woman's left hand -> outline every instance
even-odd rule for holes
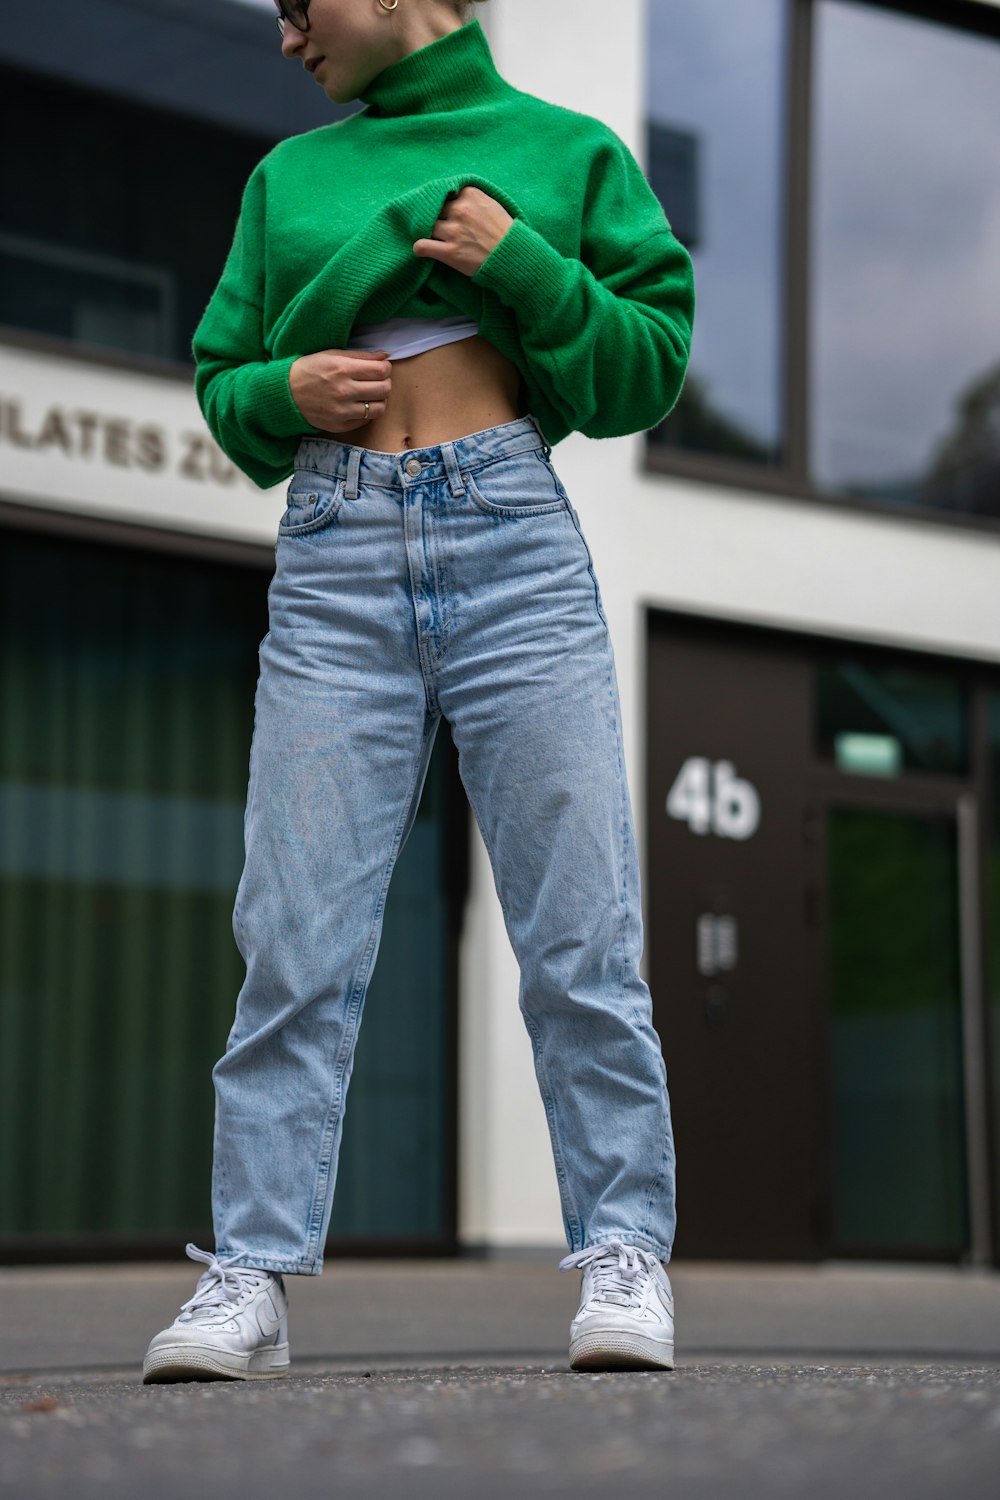
[[[441,213],[432,228],[432,238],[420,238],[414,242],[413,253],[435,259],[471,277],[504,236],[513,222],[511,215],[494,199],[470,183],[454,194],[449,194]]]

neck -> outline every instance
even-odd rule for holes
[[[467,108],[494,101],[510,88],[497,71],[484,33],[477,18],[394,60],[374,77],[359,95],[373,116],[399,116],[436,113]]]

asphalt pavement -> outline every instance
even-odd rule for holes
[[[291,1373],[280,1381],[141,1384],[141,1362],[147,1343],[193,1292],[200,1269],[180,1252],[177,1263],[0,1268],[0,1494],[21,1500],[122,1500],[326,1498],[340,1485],[359,1500],[404,1496],[441,1500],[651,1494],[714,1497],[879,1500],[996,1500],[1000,1493],[1000,1273],[980,1269],[830,1262],[817,1266],[671,1262],[677,1341],[674,1371],[581,1374],[568,1370],[568,1325],[578,1303],[579,1273],[558,1273],[559,1250],[542,1256],[449,1261],[328,1260],[321,1277],[288,1277]]]

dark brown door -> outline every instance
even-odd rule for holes
[[[813,1259],[825,1234],[822,1120],[816,1104],[823,1093],[821,1016],[809,978],[805,939],[806,907],[803,818],[809,751],[809,664],[804,654],[761,643],[653,616],[648,648],[647,851],[647,943],[654,1014],[666,1059],[677,1153],[677,1256]]]
[[[913,665],[876,651],[652,613],[648,639],[646,936],[654,1017],[666,1058],[677,1151],[677,1256],[780,1260],[854,1256],[950,1260],[989,1257],[985,1097],[977,972],[976,802],[966,753],[960,677],[938,663]]]

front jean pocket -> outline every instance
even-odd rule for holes
[[[279,537],[295,538],[316,532],[331,524],[336,520],[343,502],[346,485],[345,477],[333,479],[301,471],[296,473],[290,482],[286,497],[286,509],[278,524]]]
[[[547,463],[540,449],[497,459],[463,475],[470,500],[475,507],[487,514],[512,519],[526,518],[567,510],[566,497],[551,465]]]

